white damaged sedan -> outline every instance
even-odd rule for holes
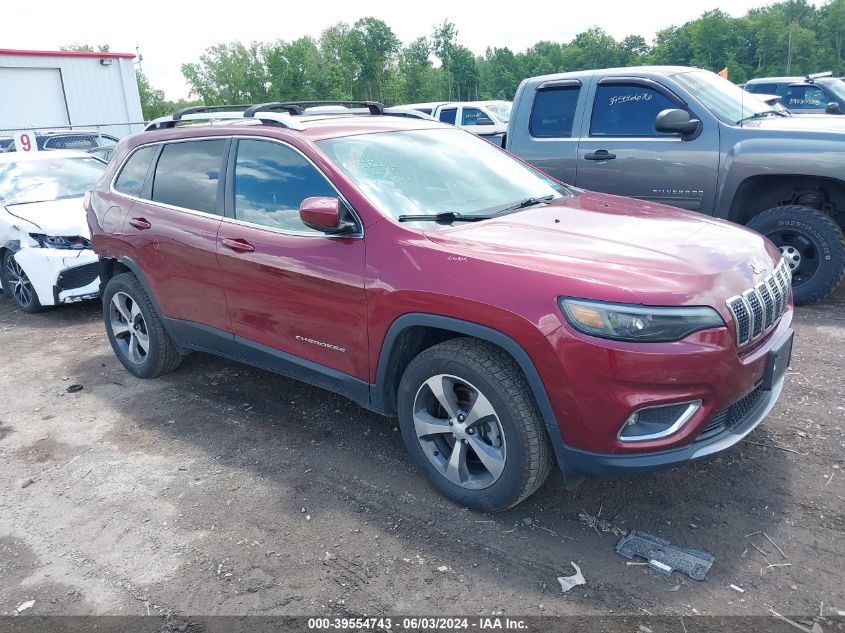
[[[104,162],[85,153],[72,151],[0,154],[0,279],[4,292],[10,295],[23,311],[34,313],[47,307],[97,297],[99,292],[98,260],[90,245],[90,235],[83,206],[83,197],[95,184],[106,167]]]

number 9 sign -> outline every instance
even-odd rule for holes
[[[34,131],[25,130],[23,131],[18,131],[14,133],[15,147],[16,151],[21,151],[25,152],[38,151],[38,148],[36,140],[36,135]]]

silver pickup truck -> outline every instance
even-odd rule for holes
[[[745,224],[770,238],[779,247],[792,270],[795,303],[808,304],[822,300],[836,288],[845,272],[845,117],[796,117],[776,110],[712,72],[694,68],[657,66],[580,71],[524,79],[517,90],[504,145],[506,149],[557,179],[587,189],[668,204]]]

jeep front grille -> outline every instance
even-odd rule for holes
[[[734,319],[736,330],[737,344],[741,346],[758,339],[769,331],[776,325],[783,313],[788,301],[788,295],[791,282],[791,275],[788,265],[782,260],[776,267],[774,272],[760,283],[742,293],[727,300],[726,304]]]

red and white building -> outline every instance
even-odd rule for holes
[[[80,52],[72,51],[43,51],[0,49],[0,130],[48,128],[67,126],[123,125],[143,121],[134,65],[135,55],[130,53]]]

